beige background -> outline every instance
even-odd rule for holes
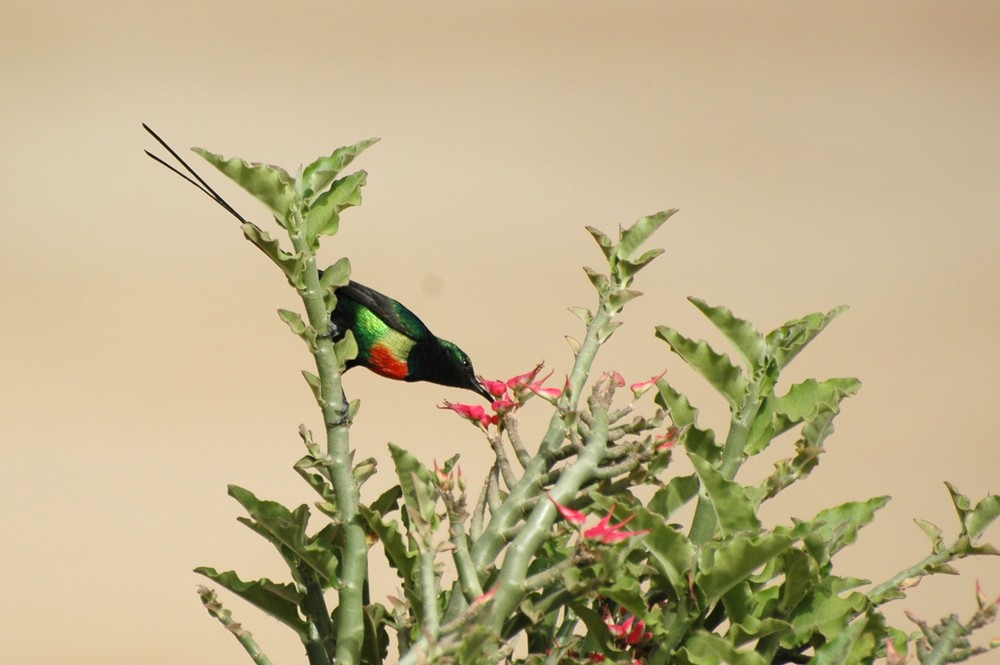
[[[713,418],[720,404],[651,334],[656,323],[717,339],[684,296],[726,305],[767,329],[795,316],[847,303],[853,307],[797,361],[792,377],[858,375],[865,387],[846,407],[815,478],[767,508],[770,523],[810,516],[823,505],[889,492],[895,499],[842,562],[841,573],[881,579],[927,552],[926,540],[910,520],[917,515],[955,530],[943,479],[976,498],[1000,488],[996,434],[1000,222],[1000,4],[988,2],[692,3],[308,3],[106,3],[6,2],[0,10],[0,180],[3,197],[0,458],[0,652],[5,663],[246,663],[237,645],[199,606],[192,567],[204,564],[281,577],[273,552],[234,520],[240,507],[224,494],[229,481],[293,504],[314,498],[289,467],[300,453],[295,427],[317,420],[299,371],[309,358],[273,312],[296,303],[280,277],[240,236],[234,223],[208,200],[144,157],[143,120],[174,142],[294,167],[336,147],[376,134],[384,139],[358,162],[371,173],[364,207],[348,214],[328,257],[351,256],[357,278],[391,293],[420,313],[436,332],[461,344],[487,376],[510,376],[543,358],[561,376],[571,362],[562,336],[580,331],[566,307],[593,300],[579,265],[599,263],[584,224],[609,229],[661,208],[682,208],[657,239],[668,251],[637,284],[649,294],[628,307],[623,327],[597,364],[638,380],[662,369]],[[392,384],[360,370],[348,376],[349,394],[364,401],[352,442],[383,464],[368,496],[390,482],[386,441],[408,446],[429,462],[460,450],[467,475],[478,478],[490,458],[472,428],[434,406],[469,396],[436,386]],[[960,566],[964,576],[926,582],[905,606],[925,615],[972,611],[975,578],[1000,595],[1000,566],[991,561]],[[230,597],[228,604],[278,662],[302,662],[300,646],[274,622]],[[220,183],[237,207],[258,221],[267,218],[250,198]],[[526,415],[525,434],[538,433],[545,410],[538,405]],[[766,461],[747,470],[747,481],[769,469]]]

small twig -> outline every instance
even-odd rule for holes
[[[242,628],[241,624],[234,621],[230,611],[224,608],[217,598],[215,591],[205,586],[199,586],[198,591],[201,601],[211,616],[215,617],[227,630],[233,634],[254,662],[258,665],[271,665],[271,661],[262,651],[250,632]]]
[[[479,538],[483,531],[485,520],[485,514],[487,506],[487,497],[490,481],[490,473],[485,480],[472,515],[472,519],[470,527],[471,535],[474,540]]]
[[[519,434],[518,427],[518,421],[512,414],[508,413],[503,418],[504,431],[505,431],[521,467],[526,468],[531,459],[531,455],[527,450]]]
[[[491,514],[496,514],[503,502],[503,498],[501,497],[499,485],[500,471],[496,462],[491,469],[488,477],[487,490],[487,501]]]
[[[511,467],[510,462],[502,441],[499,435],[495,436],[487,436],[496,458],[496,462],[507,488],[512,488],[517,483],[517,479]]]
[[[483,595],[483,590],[469,551],[468,540],[465,530],[464,523],[465,518],[464,505],[460,505],[448,492],[440,492],[449,516],[449,539],[454,547],[453,556],[464,596],[471,603],[474,599]]]
[[[604,480],[616,477],[620,475],[627,474],[639,466],[639,460],[634,457],[630,457],[617,464],[607,466],[603,466],[594,471],[594,478]]]

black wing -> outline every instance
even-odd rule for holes
[[[374,313],[392,329],[412,339],[419,341],[434,336],[421,320],[407,308],[397,301],[381,293],[354,281],[350,281],[347,285],[338,288],[336,292],[338,299],[346,298]],[[338,301],[338,310],[340,305]]]

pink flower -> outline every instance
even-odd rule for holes
[[[609,513],[594,526],[587,529],[583,532],[583,538],[606,544],[611,544],[623,541],[632,536],[644,535],[651,532],[650,529],[635,531],[625,531],[621,529],[634,518],[634,514],[618,524],[614,525],[610,524],[614,509],[614,505]],[[551,495],[547,495],[562,516],[575,526],[580,527],[586,522],[586,516],[582,512],[571,509],[558,503]]]
[[[565,519],[576,526],[581,526],[586,522],[586,517],[582,512],[574,510],[560,504],[549,494],[547,494],[548,498],[550,499],[564,519]]]
[[[528,372],[508,379],[506,383],[509,388],[514,389],[518,388],[520,386],[525,386],[531,383],[544,366],[544,363],[539,363],[535,368]]]
[[[500,416],[502,416],[517,409],[517,404],[508,398],[495,400],[490,407]]]
[[[633,646],[644,640],[652,638],[652,632],[646,630],[646,624],[634,615],[629,614],[627,619],[619,623],[615,623],[611,617],[606,615],[604,619],[610,633],[617,638],[629,646]]]
[[[605,372],[602,376],[600,380],[608,380],[617,387],[624,387],[625,383],[624,377],[617,371],[609,372]]]
[[[637,399],[653,387],[665,374],[667,370],[665,370],[660,374],[645,381],[635,383],[630,386],[630,389],[633,393],[635,399]]]
[[[481,604],[486,602],[492,598],[498,590],[498,585],[489,590],[480,596],[474,599],[473,604]]]
[[[676,444],[679,439],[680,429],[676,427],[670,427],[665,433],[656,435],[654,436],[654,440],[657,444],[656,449],[658,451],[663,451],[671,449]]]
[[[481,383],[487,390],[490,394],[497,398],[501,398],[504,397],[507,391],[507,386],[506,382],[489,380],[482,377],[477,377]]]
[[[614,505],[607,515],[595,526],[585,530],[583,534],[584,538],[598,541],[605,544],[609,544],[623,541],[632,536],[644,535],[650,533],[650,529],[635,531],[623,531],[622,528],[634,518],[634,514],[630,516],[615,526],[610,524],[614,509]]]
[[[445,401],[439,408],[452,410],[457,413],[462,417],[485,428],[494,421],[497,415],[487,415],[484,408],[479,405],[472,405]]]
[[[528,385],[527,388],[533,393],[538,395],[547,401],[554,404],[563,393],[562,389],[551,387],[544,387],[541,385],[542,381]]]

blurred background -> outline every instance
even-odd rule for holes
[[[608,230],[664,208],[681,208],[653,240],[668,251],[640,276],[636,286],[648,295],[627,306],[622,327],[596,362],[636,382],[662,370],[721,428],[722,402],[653,336],[653,325],[668,324],[695,338],[719,339],[685,297],[724,304],[765,331],[801,314],[851,306],[792,366],[789,378],[859,376],[865,387],[845,407],[814,477],[766,507],[769,524],[810,517],[831,503],[889,494],[895,498],[840,561],[840,574],[883,580],[928,553],[928,543],[911,518],[924,517],[954,535],[957,522],[942,480],[951,480],[975,500],[1000,488],[995,428],[1000,323],[1000,5],[992,2],[678,3],[517,2],[511,3],[15,2],[0,7],[0,186],[3,196],[0,473],[4,518],[0,541],[0,649],[8,663],[247,663],[237,643],[202,609],[195,593],[197,564],[282,578],[274,551],[234,520],[242,511],[224,492],[230,482],[293,505],[315,498],[290,468],[302,451],[295,428],[321,425],[299,371],[310,359],[274,312],[298,304],[279,273],[243,239],[234,221],[201,194],[142,155],[153,143],[139,125],[146,121],[178,148],[199,147],[294,168],[336,148],[375,135],[383,140],[355,163],[370,172],[363,207],[348,212],[325,257],[350,256],[357,279],[399,298],[441,335],[460,343],[487,377],[508,377],[544,360],[560,377],[572,361],[563,337],[581,333],[567,306],[593,304],[592,291],[579,266],[601,264],[584,224]],[[381,474],[365,488],[369,499],[392,481],[387,442],[413,449],[428,464],[460,451],[466,476],[481,478],[490,457],[475,429],[435,405],[472,395],[428,384],[396,384],[357,369],[346,378],[348,394],[363,400],[351,443],[380,462]],[[903,607],[933,620],[949,612],[971,615],[975,580],[1000,595],[1000,562],[964,562],[961,577],[927,580],[891,612],[900,623]],[[225,593],[225,601],[276,662],[304,662],[297,639],[276,623]],[[206,165],[202,171],[244,215],[264,223],[265,210]],[[537,438],[547,415],[540,400],[525,412],[522,434]],[[748,483],[770,471],[765,459],[740,476]],[[394,578],[376,570],[378,588],[392,594]]]

